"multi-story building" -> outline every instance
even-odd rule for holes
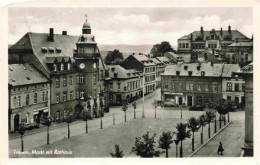
[[[129,103],[138,99],[138,98],[142,97],[143,93],[143,73],[134,69],[129,69],[127,70],[119,65],[108,65],[109,71],[109,75],[110,79],[108,88],[109,90],[109,101],[110,105],[121,105],[124,103]]]
[[[23,64],[30,63],[34,64],[45,76],[51,80],[50,91],[50,100],[51,104],[50,111],[51,116],[56,120],[61,120],[65,118],[68,111],[73,110],[76,115],[79,115],[85,106],[93,108],[100,108],[100,104],[105,111],[109,111],[108,104],[108,97],[106,81],[107,69],[100,57],[100,55],[95,38],[91,33],[91,27],[87,21],[83,24],[82,35],[78,36],[73,36],[67,35],[67,31],[63,31],[62,34],[54,34],[54,29],[51,27],[49,34],[43,33],[28,33],[9,49],[9,63],[19,63]]]
[[[247,41],[250,40],[250,39],[237,30],[231,30],[231,25],[230,27],[229,25],[228,30],[222,30],[222,28],[219,30],[212,29],[211,31],[204,31],[202,26],[200,31],[195,31],[188,35],[186,35],[178,39],[178,54],[183,54],[181,53],[187,54],[191,54],[191,58],[193,61],[197,59],[198,54],[203,52],[206,49],[213,53],[211,54],[219,55],[214,51],[218,50],[222,50],[227,48],[227,46],[235,42],[235,40],[239,38],[241,40]]]
[[[254,127],[253,122],[254,124],[253,107],[254,106],[253,101],[253,62],[245,66],[236,72],[236,73],[238,76],[242,76],[245,80],[245,123],[245,133],[244,146],[242,147],[243,151],[243,156],[253,156],[254,154],[253,150],[254,146],[254,132],[253,134]]]
[[[48,116],[50,108],[50,83],[48,79],[38,70],[31,64],[9,64],[8,75],[9,73],[8,87],[9,85],[9,131],[13,132],[16,131],[21,123],[29,124],[34,123],[36,118],[44,115]]]
[[[161,86],[161,79],[160,74],[162,74],[164,72],[165,64],[156,58],[151,58],[156,65],[156,88],[157,88]]]
[[[129,69],[135,69],[143,73],[145,77],[145,90],[144,94],[147,94],[155,90],[156,88],[156,65],[153,61],[153,60],[144,55],[130,55],[129,57],[124,60],[121,64],[122,67],[128,70]]]
[[[249,40],[243,41],[243,40],[241,41],[237,39],[235,42],[229,45],[228,46],[225,54],[225,58],[228,63],[238,63],[243,65],[245,63],[252,62],[253,60],[253,40]]]
[[[229,78],[233,76],[231,74],[237,70],[237,65],[233,64],[225,64],[203,63],[191,63],[187,64],[183,63],[178,65],[170,65],[165,68],[165,72],[161,75],[162,77],[161,99],[163,103],[168,104],[175,106],[180,105],[190,106],[197,105],[207,106],[210,101],[217,100],[222,98],[222,78]]]

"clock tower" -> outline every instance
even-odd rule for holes
[[[99,61],[100,55],[94,35],[91,34],[91,28],[86,18],[86,22],[83,24],[82,33],[79,37],[78,40],[76,44],[76,49],[74,49],[74,54],[73,54],[75,61],[76,67],[78,71],[77,79],[78,85],[78,90],[80,94],[80,99],[85,100],[98,97],[99,89]]]

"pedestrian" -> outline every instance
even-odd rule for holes
[[[219,154],[219,151],[222,156],[223,154],[224,148],[223,150],[222,144],[223,143],[219,142],[219,146],[218,149],[217,154]]]

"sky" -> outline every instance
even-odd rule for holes
[[[251,8],[246,8],[236,7],[232,8],[228,7],[224,8],[179,8],[170,8],[9,8],[8,15],[8,43],[13,44],[19,40],[24,35],[28,32],[47,33],[49,32],[49,28],[54,28],[54,33],[61,34],[62,31],[67,31],[69,35],[80,35],[82,30],[82,26],[86,19],[85,15],[87,14],[87,19],[91,26],[92,30],[92,34],[94,34],[98,44],[105,45],[115,45],[119,44],[140,45],[149,44],[153,45],[165,41],[169,41],[174,48],[177,44],[177,39],[196,30],[200,30],[200,27],[203,26],[204,30],[219,30],[222,26],[223,30],[227,30],[230,24],[231,29],[237,30],[249,37],[252,37],[253,31],[253,12]]]

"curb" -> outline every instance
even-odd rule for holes
[[[205,145],[217,135],[231,123],[231,121],[228,123],[223,127],[214,135],[204,143],[197,149],[191,154],[187,157],[191,157]]]

